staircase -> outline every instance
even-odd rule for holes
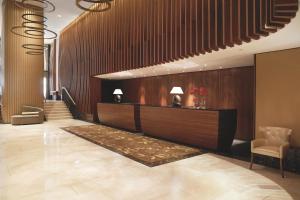
[[[44,108],[45,116],[48,121],[51,120],[69,119],[73,119],[73,117],[65,103],[62,101],[51,101],[47,100],[44,104]]]

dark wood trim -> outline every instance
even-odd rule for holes
[[[265,54],[277,52],[290,50],[299,49],[300,47],[293,47],[295,48],[291,48],[278,50],[271,51],[258,53],[254,55],[256,55]]]
[[[140,111],[139,109],[139,105],[131,104],[125,104],[103,103],[98,103],[97,106],[97,110],[98,116],[100,123],[106,125],[126,130],[133,131],[133,132],[140,131],[140,120],[139,115]]]

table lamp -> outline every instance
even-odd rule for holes
[[[124,94],[123,93],[121,89],[115,89],[113,93],[114,97],[114,101],[117,103],[121,103],[122,99],[122,96],[120,96]]]
[[[184,94],[182,88],[180,87],[173,87],[170,93],[171,94],[175,95],[173,97],[173,101],[172,103],[173,107],[181,107],[181,99],[180,95],[183,94]]]

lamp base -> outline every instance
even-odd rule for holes
[[[122,99],[121,95],[115,95],[114,99],[115,103],[121,103]]]
[[[174,107],[181,107],[181,97],[178,95],[174,95],[172,105]]]

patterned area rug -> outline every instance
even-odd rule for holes
[[[104,126],[98,125],[88,125],[86,126],[77,126],[62,128],[62,129],[78,136],[103,147],[118,153],[127,157],[150,167],[156,166],[183,159],[202,154],[205,152],[198,149],[176,144],[174,143],[145,136],[139,135],[124,131]]]

